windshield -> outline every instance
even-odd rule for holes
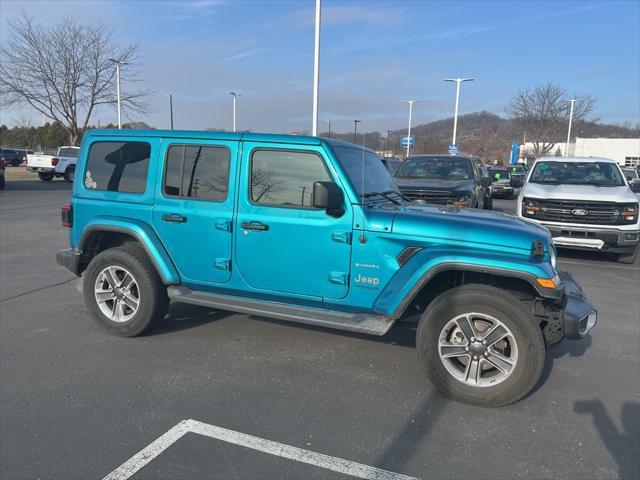
[[[495,180],[495,181],[504,180],[510,180],[511,175],[510,175],[509,171],[505,170],[491,169],[489,169],[489,176]]]
[[[333,150],[339,162],[353,187],[360,196],[364,193],[379,192],[379,193],[391,191],[399,193],[399,189],[378,156],[369,151],[360,149],[348,147],[332,147]],[[363,170],[364,172],[364,185],[363,182]]]
[[[427,178],[457,180],[467,180],[473,178],[472,166],[469,159],[465,158],[437,157],[417,157],[406,160],[395,172],[395,177],[414,178]]]
[[[632,168],[622,168],[623,172],[625,176],[628,180],[631,180],[639,178],[638,172],[634,169]]]
[[[551,161],[542,161],[535,164],[534,169],[529,180],[531,183],[552,184],[566,184],[587,185],[606,186],[611,187],[624,186],[625,183],[616,164],[603,162],[573,162]]]

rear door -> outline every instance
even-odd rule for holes
[[[312,207],[313,185],[315,181],[336,181],[337,177],[320,146],[277,144],[269,145],[243,142],[242,172],[240,179],[241,188],[238,200],[238,214],[236,220],[236,247],[235,260],[242,278],[253,288],[274,292],[335,299],[344,297],[348,292],[351,248],[350,244],[353,214],[350,205],[345,204],[345,212],[337,217]]]
[[[228,282],[231,274],[233,199],[234,182],[230,179],[235,177],[238,142],[226,141],[175,139],[163,139],[161,151],[162,164],[161,183],[157,189],[153,217],[154,226],[186,284],[219,284]]]

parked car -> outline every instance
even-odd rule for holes
[[[626,179],[629,183],[630,185],[632,184],[639,183],[640,181],[640,174],[637,169],[636,169],[632,167],[622,167],[622,171]]]
[[[537,160],[532,169],[520,194],[518,205],[518,216],[543,225],[551,232],[555,244],[559,247],[615,253],[618,262],[630,264],[634,262],[637,255],[640,238],[639,203],[635,192],[640,191],[640,184],[628,184],[618,164],[611,159],[591,157],[545,157]]]
[[[4,190],[5,186],[5,168],[6,164],[4,158],[0,157],[0,190]]]
[[[567,338],[582,338],[596,324],[597,312],[571,277],[557,270],[556,256],[548,230],[508,215],[464,209],[404,203],[395,182],[373,151],[338,140],[313,137],[246,133],[121,130],[90,130],[84,137],[71,202],[62,207],[62,224],[70,229],[71,248],[57,253],[57,262],[83,278],[84,304],[102,327],[114,335],[136,336],[165,315],[169,300],[382,336],[403,316],[421,315],[415,344],[426,374],[439,389],[457,399],[490,407],[521,400],[538,383],[545,360],[545,348]]]
[[[5,166],[8,165],[16,167],[20,165],[24,160],[24,155],[21,151],[13,149],[6,149],[2,148],[0,153],[0,157],[4,159],[5,163]]]
[[[515,165],[509,165],[507,168],[511,176],[511,186],[515,188],[520,188],[524,183],[527,173],[526,166],[521,164]]]
[[[79,148],[72,146],[64,146],[59,148],[56,155],[32,154],[27,156],[27,170],[38,173],[40,180],[45,181],[50,181],[55,177],[64,177],[65,181],[69,182],[73,182],[75,175],[75,170]]]
[[[490,181],[482,176],[476,162],[471,157],[444,155],[423,155],[408,157],[394,173],[395,180],[404,196],[413,201],[444,205],[453,205],[487,209],[491,207],[490,193],[489,189]]]
[[[384,165],[387,169],[390,174],[393,175],[393,174],[401,164],[402,162],[401,160],[395,157],[383,157],[381,160]]]
[[[493,198],[503,198],[510,199],[514,197],[515,189],[512,185],[510,172],[507,168],[501,167],[491,167],[489,170],[489,174],[492,181],[492,194]]]

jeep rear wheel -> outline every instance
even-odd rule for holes
[[[545,359],[544,341],[540,328],[518,299],[503,290],[483,285],[466,285],[449,290],[435,299],[424,312],[418,328],[416,343],[420,361],[432,383],[445,395],[464,402],[486,406],[501,406],[518,401],[531,391],[540,377]]]
[[[85,303],[99,324],[111,334],[129,337],[139,335],[155,320],[163,317],[168,307],[168,299],[166,290],[154,268],[148,260],[144,251],[135,244],[126,244],[125,246],[108,249],[95,256],[84,273],[83,290]]]

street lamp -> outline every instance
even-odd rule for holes
[[[328,137],[331,138],[331,120],[325,120],[328,124]]]
[[[412,118],[412,108],[414,103],[418,103],[421,101],[417,100],[406,100],[408,101],[403,101],[403,103],[408,103],[409,105],[409,116],[408,129],[407,140],[406,157],[409,157],[410,145],[411,130]]]
[[[456,143],[457,123],[459,104],[460,86],[462,82],[471,81],[475,78],[453,78],[451,79],[444,79],[444,81],[451,82],[456,82],[456,98],[455,107],[454,122],[452,144],[455,145]]]
[[[233,92],[229,92],[229,94],[233,96],[233,132],[236,132],[236,103],[237,97],[242,95],[239,93]]]
[[[118,129],[122,129],[121,118],[121,107],[120,84],[120,69],[121,65],[127,65],[128,63],[120,60],[114,59],[108,59],[108,61],[113,63],[116,67],[116,79],[117,101],[118,127]]]
[[[354,120],[354,143],[357,143],[357,124],[362,122],[360,121],[362,120]]]
[[[320,34],[321,12],[321,0],[316,0],[315,25],[314,54],[313,93],[312,116],[312,136],[318,136],[318,109],[319,87],[319,66],[320,44]]]
[[[387,130],[387,141],[385,151],[388,155],[389,152],[390,142],[390,135],[392,132],[391,130]]]
[[[571,133],[572,125],[573,111],[574,113],[574,106],[575,102],[580,101],[580,99],[569,99],[567,100],[570,104],[570,109],[569,120],[567,138],[565,149],[565,156],[569,156],[569,145]]]

